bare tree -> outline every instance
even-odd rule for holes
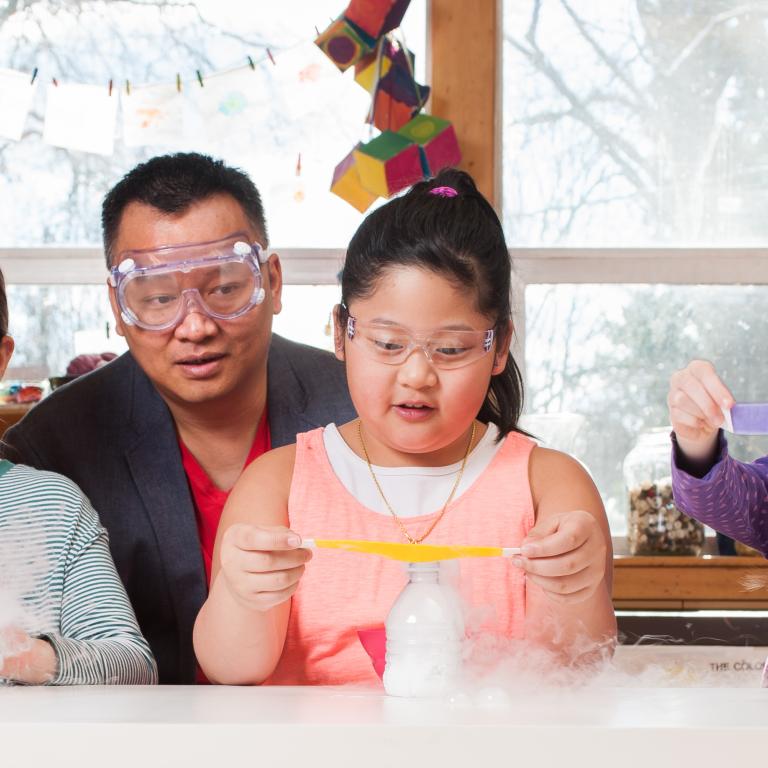
[[[577,239],[605,244],[617,241],[616,212],[622,232],[644,241],[709,243],[737,230],[756,237],[766,234],[765,192],[755,195],[756,168],[765,168],[768,150],[761,126],[768,76],[759,65],[767,42],[768,3],[719,0],[635,0],[633,13],[623,16],[623,6],[560,0],[532,0],[526,28],[508,31],[505,38],[516,72],[526,77],[506,84],[508,95],[525,88],[524,108],[514,112],[508,130],[521,133],[520,150],[505,162],[514,207],[506,212],[509,228],[549,244]],[[540,194],[531,194],[531,174],[515,179],[525,151],[544,159]],[[636,222],[628,234],[623,222]],[[527,202],[531,197],[542,202],[538,207]]]

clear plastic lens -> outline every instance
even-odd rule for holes
[[[151,270],[139,271],[125,279],[122,292],[125,306],[140,324],[150,327],[161,327],[173,322],[182,311],[190,291],[201,301],[212,315],[225,317],[238,314],[252,303],[254,294],[260,286],[260,274],[249,264],[241,260],[232,260],[208,266],[197,266],[187,269]]]
[[[416,347],[421,348],[429,360],[435,365],[442,368],[459,367],[473,362],[486,354],[491,347],[492,331],[438,331],[428,336],[414,336],[402,328],[354,322],[350,336],[354,343],[374,359],[387,364],[399,364],[405,361]]]

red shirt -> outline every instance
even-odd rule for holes
[[[224,505],[230,492],[218,488],[179,437],[183,466],[189,482],[195,508],[197,526],[205,568],[207,585],[210,586],[213,550],[217,531]],[[255,459],[272,448],[271,443],[266,407],[265,407],[255,435],[253,443],[244,465],[243,470]]]
[[[183,467],[188,479],[195,509],[197,526],[206,574],[206,583],[210,588],[213,552],[217,530],[225,503],[230,493],[218,488],[180,438],[179,439]],[[267,415],[267,411],[265,407],[255,435],[253,443],[244,465],[243,470],[255,459],[272,448]],[[198,665],[196,673],[196,683],[205,684],[209,682]]]

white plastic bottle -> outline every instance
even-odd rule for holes
[[[393,604],[386,621],[386,660],[383,681],[386,692],[390,695],[405,697],[439,696],[449,693],[456,688],[461,673],[462,643],[464,636],[464,622],[458,599],[453,589],[439,582],[440,562],[408,563],[409,581]]]

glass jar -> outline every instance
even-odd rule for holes
[[[628,493],[628,540],[629,550],[632,555],[700,555],[703,549],[705,533],[703,524],[687,516],[675,507],[672,492],[670,426],[643,431],[624,460],[623,471]]]

